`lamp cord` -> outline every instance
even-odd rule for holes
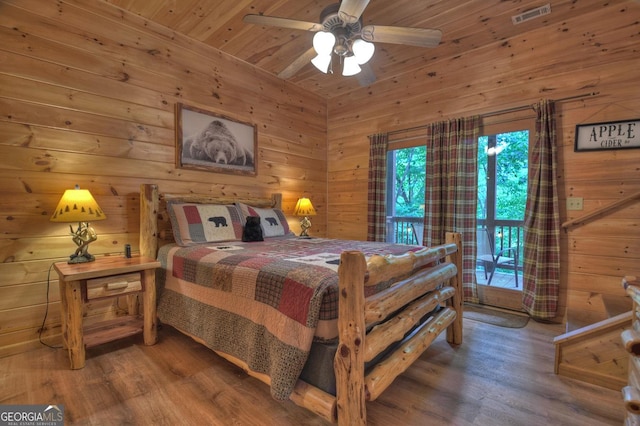
[[[61,349],[63,346],[53,346],[46,343],[42,340],[42,334],[45,327],[45,323],[48,315],[49,305],[49,299],[50,279],[50,275],[54,264],[52,263],[48,270],[47,278],[46,299],[46,305],[44,317],[41,326],[39,330],[39,340],[41,344],[50,348],[55,349]]]

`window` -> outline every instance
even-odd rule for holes
[[[478,196],[477,219],[484,220],[489,224],[496,220],[523,220],[526,201],[526,192],[528,176],[528,130],[512,132],[479,137],[478,162]]]
[[[422,240],[425,195],[426,151],[425,145],[391,150],[387,154],[387,241],[408,244],[421,244]]]

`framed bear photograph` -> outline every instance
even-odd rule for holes
[[[255,125],[237,121],[210,111],[177,103],[176,108],[176,168],[182,168],[253,176],[257,176],[257,130]]]

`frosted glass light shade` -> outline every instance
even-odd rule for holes
[[[312,63],[317,69],[326,74],[330,65],[332,59],[330,54],[326,55],[319,55],[312,59],[311,61]]]
[[[313,46],[316,52],[319,56],[323,56],[330,55],[332,51],[335,44],[336,38],[332,33],[323,31],[319,31],[314,35],[313,40]]]
[[[361,39],[356,39],[352,45],[352,49],[353,53],[357,60],[357,63],[361,65],[367,63],[372,57],[374,53],[375,49],[374,44]]]
[[[485,152],[486,152],[488,156],[492,156],[500,154],[504,149],[508,147],[508,145],[510,144],[501,142],[502,143],[499,143],[494,147],[485,148]]]
[[[352,76],[357,74],[362,71],[359,65],[357,58],[354,56],[349,56],[344,59],[343,69],[342,76]]]

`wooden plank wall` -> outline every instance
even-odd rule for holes
[[[636,87],[640,77],[638,64],[640,40],[640,3],[628,1],[606,3],[596,12],[575,18],[567,9],[567,19],[560,24],[546,26],[544,19],[525,24],[529,32],[459,56],[430,59],[419,71],[330,99],[328,132],[329,212],[328,236],[366,239],[367,178],[368,166],[368,135],[414,127],[448,118],[490,113],[508,108],[532,104],[542,98],[557,99],[598,91],[598,96],[558,104],[559,192],[562,222],[606,205],[640,190],[640,149],[631,150],[575,153],[573,149],[575,124],[640,118],[640,101]],[[620,286],[622,276],[640,273],[640,204],[635,202],[593,223],[561,233],[561,293],[559,319],[564,316],[565,308],[569,308],[569,321],[591,323],[608,317],[606,300],[629,305]],[[583,212],[566,212],[566,197],[584,197]],[[511,120],[511,115],[502,115],[485,119],[485,124]],[[559,9],[573,7],[568,3],[554,3],[554,13]],[[513,25],[509,22],[483,22],[483,25]],[[460,22],[460,25],[481,25],[477,22]],[[443,43],[453,42],[444,34]]]
[[[126,243],[137,249],[139,224],[138,195],[140,183],[157,183],[164,192],[201,192],[219,195],[264,196],[276,191],[283,193],[283,209],[290,214],[299,195],[309,195],[319,213],[311,230],[314,235],[326,234],[326,100],[210,48],[99,1],[77,0],[60,1],[22,0],[0,2],[0,144],[0,210],[2,218],[0,244],[0,356],[27,350],[38,345],[38,333],[46,308],[49,283],[49,313],[43,337],[52,344],[60,343],[59,297],[55,273],[48,282],[50,264],[66,259],[75,249],[65,224],[50,223],[49,218],[64,190],[77,184],[90,190],[106,214],[107,220],[93,224],[100,238],[90,246],[92,254],[121,254]],[[179,169],[174,166],[174,106],[178,101],[258,125],[258,176],[252,177]],[[87,310],[88,322],[116,315],[122,310],[116,305],[95,303]],[[293,230],[299,230],[297,217],[289,219]]]

